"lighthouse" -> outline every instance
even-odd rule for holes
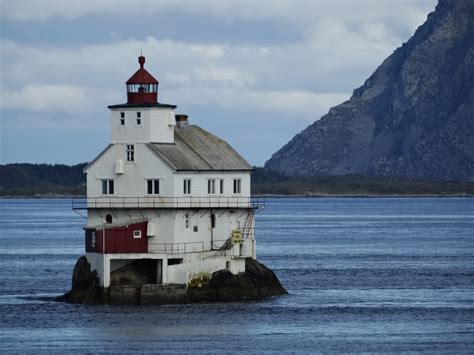
[[[245,272],[246,260],[256,258],[256,246],[254,228],[255,212],[263,204],[250,197],[251,167],[226,141],[191,123],[187,115],[176,113],[177,105],[160,103],[158,92],[159,81],[145,69],[145,56],[139,56],[139,68],[126,82],[127,102],[108,106],[111,112],[111,142],[84,170],[87,176],[87,197],[83,208],[87,210],[87,225],[85,229],[85,255],[92,271],[96,273],[101,287],[106,288],[117,285],[169,285],[174,284],[187,285],[194,279],[225,269],[235,275]]]

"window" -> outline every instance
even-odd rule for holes
[[[147,180],[147,194],[151,195],[152,194],[158,195],[160,192],[160,188],[159,179],[149,179],[151,180]]]
[[[233,182],[233,193],[236,194],[240,194],[241,192],[241,179],[234,179]]]
[[[183,194],[191,194],[191,179],[184,179],[183,182]]]
[[[185,228],[188,229],[189,227],[189,213],[185,213],[184,218],[185,216]]]
[[[96,233],[97,232],[93,231],[91,233],[91,246],[94,250],[96,246]]]
[[[216,226],[216,216],[215,214],[211,214],[211,228],[215,228]]]
[[[224,179],[220,179],[220,194],[223,194],[224,192]]]
[[[141,230],[134,230],[133,234],[133,238],[136,239],[140,239],[141,237]]]
[[[125,125],[125,119],[120,119],[120,123],[121,125]]]
[[[134,145],[126,145],[127,161],[134,161]]]
[[[107,195],[113,195],[114,193],[114,180],[111,180],[106,179],[102,180],[102,194]]]
[[[198,226],[193,226],[193,230],[194,232],[198,232]]]
[[[215,179],[209,179],[208,182],[208,194],[215,194]]]
[[[183,263],[183,259],[181,258],[169,258],[168,261],[168,265],[176,265],[181,264]]]
[[[141,118],[141,112],[136,112],[137,118]]]
[[[139,118],[136,119],[137,125],[141,125],[141,119]]]
[[[120,115],[121,118],[125,118],[125,113],[123,112],[121,112]]]

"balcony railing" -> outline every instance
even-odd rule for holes
[[[265,207],[265,199],[258,197],[239,197],[235,196],[229,197],[214,196],[200,197],[182,196],[184,197],[166,197],[159,196],[155,197],[104,197],[80,198],[72,200],[72,206],[73,210],[90,209],[157,209],[217,208],[249,208],[258,209]]]
[[[161,243],[150,245],[149,244],[149,248],[152,249],[151,253],[156,253],[177,254],[181,254],[191,252],[201,252],[205,250],[204,242],[184,242],[182,243]]]

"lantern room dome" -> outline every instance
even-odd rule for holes
[[[126,81],[127,93],[127,104],[156,104],[158,101],[158,86],[159,82],[144,68],[145,60],[145,56],[141,56],[137,59],[141,67]]]
[[[127,80],[126,84],[159,84],[158,80],[151,75],[144,67],[145,61],[145,57],[141,55],[138,59],[140,66],[140,68]]]

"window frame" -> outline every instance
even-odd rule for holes
[[[129,162],[134,162],[134,152],[135,154],[134,144],[126,144],[126,161]]]
[[[146,179],[146,191],[147,195],[160,195],[160,179]]]
[[[213,195],[216,194],[215,189],[216,191],[215,187],[215,183],[216,179],[209,179],[207,180],[208,182],[208,193],[209,195]]]
[[[184,178],[183,181],[183,195],[191,195],[192,189],[192,185],[191,183],[192,179],[188,178]]]
[[[236,194],[241,194],[241,180],[243,180],[239,178],[235,178],[234,180],[233,178],[233,193]]]
[[[101,179],[101,191],[102,195],[114,195],[115,193],[114,179]]]

